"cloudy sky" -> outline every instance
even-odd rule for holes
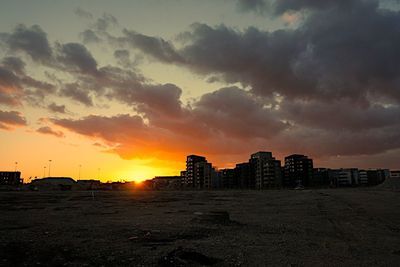
[[[303,153],[315,159],[315,165],[323,167],[400,168],[400,22],[399,3],[395,0],[182,0],[111,1],[101,0],[64,1],[42,0],[36,1],[2,0],[0,14],[0,165],[3,170],[15,170],[15,161],[24,178],[47,175],[51,158],[51,175],[77,177],[81,166],[81,178],[100,178],[104,180],[139,180],[158,175],[174,175],[184,168],[186,154],[203,154],[218,167],[232,167],[235,163],[246,161],[251,153],[261,150],[272,151],[279,160],[290,153]]]

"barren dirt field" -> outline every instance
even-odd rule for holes
[[[400,262],[400,192],[378,188],[363,189],[338,189],[291,191],[198,191],[152,192],[135,191],[129,192],[96,192],[93,199],[90,191],[86,192],[0,192],[0,266],[49,266],[200,266],[205,265],[226,266],[398,266]]]

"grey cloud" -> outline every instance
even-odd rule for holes
[[[129,50],[123,49],[118,49],[114,51],[114,56],[118,63],[120,65],[126,68],[132,68],[136,67],[136,66],[141,59],[141,58],[136,56],[133,61],[130,58],[130,54]]]
[[[52,56],[52,50],[50,46],[49,42],[47,38],[47,34],[42,30],[40,26],[34,25],[30,27],[20,24],[14,30],[11,34],[7,34],[3,35],[4,42],[8,45],[9,50],[14,51],[22,51],[28,54],[33,60],[44,63],[48,63],[51,62]]]
[[[20,112],[16,111],[4,111],[0,110],[0,128],[5,129],[9,129],[15,126],[26,126],[27,124],[27,122],[25,118]]]
[[[46,82],[35,79],[27,75],[24,69],[25,63],[21,59],[14,57],[7,57],[2,60],[2,65],[0,65],[0,103],[2,103],[11,106],[21,105],[22,101],[25,100],[32,103],[37,103],[39,99],[43,99],[47,95],[55,93],[56,89],[54,85]]]
[[[294,11],[298,11],[304,9],[308,9],[313,10],[318,9],[337,8],[335,7],[346,8],[351,7],[352,4],[358,1],[362,1],[366,2],[370,0],[366,0],[307,0],[237,0],[237,7],[239,11],[246,12],[254,12],[258,14],[263,15],[268,12],[270,16],[270,14],[280,15],[286,12]]]
[[[65,105],[57,105],[56,103],[52,103],[47,106],[47,108],[51,111],[57,113],[64,113],[62,114],[66,113],[66,109]]]
[[[103,17],[98,18],[94,26],[98,31],[105,32],[111,27],[113,26],[117,26],[118,25],[118,21],[113,15],[106,13],[105,13],[101,16]]]
[[[318,129],[300,126],[292,128],[291,131],[285,132],[276,139],[273,143],[279,143],[275,146],[281,151],[300,151],[316,157],[343,155],[372,155],[400,148],[400,125],[355,131],[349,131],[345,130],[337,131]]]
[[[268,9],[269,2],[262,0],[237,0],[237,8],[241,11],[245,12],[252,11],[261,14],[265,13]]]
[[[144,52],[161,61],[185,66],[205,75],[219,75],[228,83],[240,82],[245,86],[250,85],[255,94],[269,96],[276,94],[293,99],[318,99],[324,101],[332,99],[348,99],[360,105],[366,105],[371,97],[376,98],[381,97],[400,101],[399,81],[400,71],[400,61],[398,25],[400,25],[400,13],[390,10],[379,9],[376,1],[347,1],[348,9],[340,7],[345,3],[328,1],[332,8],[321,8],[307,16],[298,28],[272,31],[262,31],[251,27],[243,31],[238,31],[223,25],[213,27],[203,24],[194,24],[191,31],[183,33],[185,41],[181,49],[175,49],[167,41],[157,42],[157,38],[132,33],[133,39],[147,40],[152,45],[146,45],[133,41],[132,43]],[[302,6],[318,6],[317,1],[299,1]],[[292,6],[290,1],[282,1],[282,5]],[[163,47],[167,47],[168,52],[164,51]]]
[[[96,43],[98,43],[102,41],[102,39],[92,30],[88,29],[79,34],[85,44]]]
[[[96,61],[88,49],[84,45],[77,43],[66,43],[68,44],[63,44],[59,46],[60,54],[59,59],[65,66],[65,67],[71,71],[77,71],[82,72],[86,74],[97,74],[97,63]]]
[[[194,107],[193,111],[198,121],[217,131],[222,131],[227,136],[241,138],[268,138],[277,134],[288,127],[288,125],[280,121],[275,111],[270,108],[265,107],[263,101],[257,100],[252,95],[245,91],[236,87],[226,87],[210,93],[204,94],[198,101],[194,103]]]
[[[25,62],[23,62],[20,58],[16,57],[4,57],[2,61],[2,65],[11,70],[14,72],[21,74],[25,73]]]
[[[272,2],[272,8],[276,14],[281,14],[287,11],[297,11],[303,9],[315,9],[338,8],[336,7],[343,8],[348,8],[352,6],[357,0],[325,0],[321,1],[317,0],[276,0]],[[358,0],[365,2],[370,0]]]
[[[125,114],[121,114],[116,116],[111,117],[107,117],[91,115],[77,120],[65,119],[52,119],[52,122],[57,125],[74,131],[80,134],[95,137],[99,137],[104,139],[110,142],[120,142],[127,141],[126,138],[130,136],[140,136],[140,134],[144,134],[146,127],[141,117],[137,116],[132,116]]]
[[[79,87],[81,86],[77,83],[69,83],[64,85],[60,91],[61,96],[66,96],[87,106],[93,106],[93,101],[91,95],[90,97],[90,92],[84,90]]]
[[[23,90],[21,86],[21,83],[18,77],[11,71],[4,67],[0,66],[0,104],[5,104],[11,106],[21,105],[20,104],[21,102],[20,97],[22,94]]]
[[[41,127],[36,130],[36,132],[43,134],[54,135],[52,136],[60,137],[64,137],[64,133],[60,131],[53,130],[51,127],[45,126],[43,127]]]
[[[178,54],[172,44],[168,42],[161,38],[154,37],[148,36],[138,33],[124,29],[124,33],[127,38],[119,38],[120,42],[126,42],[134,47],[139,49],[145,53],[163,62],[171,63],[178,63],[183,61],[182,57]]]
[[[323,103],[315,101],[293,101],[295,102],[284,101],[281,105],[280,116],[284,117],[285,119],[290,120],[299,125],[334,131],[340,131],[344,130],[353,131],[359,131],[371,129],[377,129],[385,127],[397,125],[400,126],[400,106],[390,106],[386,107],[376,104],[364,107],[358,107],[347,101],[334,102],[328,103]]]
[[[82,18],[88,19],[92,19],[93,17],[93,15],[89,12],[85,10],[80,7],[78,7],[74,9],[74,13],[78,16]]]

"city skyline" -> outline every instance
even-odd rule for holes
[[[309,1],[270,0],[194,1],[159,0],[139,1],[19,1],[2,1],[0,32],[0,132],[1,148],[6,152],[0,154],[1,170],[20,170],[24,177],[62,176],[108,180],[144,180],[159,175],[175,175],[185,168],[184,160],[187,154],[203,155],[220,168],[233,168],[236,163],[247,161],[253,151],[272,151],[278,160],[295,153],[310,156],[316,166],[332,168],[347,167],[400,169],[400,140],[399,41],[397,26],[400,20],[399,3],[391,0]]]

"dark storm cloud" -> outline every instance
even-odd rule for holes
[[[170,62],[178,63],[183,61],[182,57],[178,54],[172,44],[168,42],[161,38],[148,36],[138,33],[124,29],[124,33],[126,37],[118,39],[120,42],[127,43],[149,55],[163,62],[172,63]]]
[[[400,14],[396,11],[380,9],[376,1],[365,1],[338,2],[329,1],[325,4],[319,4],[315,1],[283,1],[278,3],[286,8],[311,7],[319,8],[308,15],[298,28],[272,31],[261,31],[255,28],[249,28],[243,31],[235,30],[223,25],[213,27],[203,24],[194,24],[191,31],[181,34],[185,41],[181,49],[176,50],[166,41],[156,43],[157,38],[140,35],[140,39],[151,40],[151,46],[131,42],[149,55],[162,61],[186,66],[195,71],[208,75],[220,74],[227,83],[239,82],[245,85],[250,85],[256,94],[267,96],[278,94],[288,98],[317,99],[324,101],[332,99],[350,99],[357,104],[365,104],[369,97],[382,97],[400,100],[399,82],[400,66],[400,53],[397,48],[400,44],[399,26],[400,22]],[[168,54],[163,50],[164,45],[168,48]]]
[[[19,74],[21,74],[25,73],[25,65],[26,65],[20,58],[16,57],[4,57],[1,64],[10,70]]]
[[[21,24],[16,27],[12,33],[2,34],[2,41],[6,43],[10,51],[22,51],[28,54],[34,60],[39,62],[46,63],[50,62],[52,58],[52,50],[50,46],[49,42],[47,38],[47,34],[42,30],[40,26],[34,25],[30,27]]]
[[[143,113],[147,115],[153,114],[154,115],[156,114],[166,116],[175,117],[180,115],[181,109],[181,105],[180,98],[182,90],[174,84],[167,84],[151,85],[146,84],[139,86],[129,92],[122,89],[118,91],[118,95],[121,102],[125,96],[125,101],[129,101],[132,103],[136,103],[138,111]]]
[[[281,105],[280,115],[286,119],[293,121],[293,123],[304,126],[335,131],[336,130],[362,131],[364,130],[373,129],[396,125],[400,126],[400,106],[391,106],[385,107],[379,104],[375,104],[364,107],[358,107],[347,101],[325,103],[314,101],[284,101]]]
[[[4,67],[3,68],[0,64],[0,104],[4,104],[6,105],[13,106],[20,105],[20,97],[22,93],[23,89],[22,89],[20,80],[17,75],[16,75],[11,71]]]
[[[266,1],[262,0],[238,0],[237,3],[237,8],[241,11],[247,12],[249,11],[253,11],[257,13],[262,14],[268,10],[268,4]]]
[[[247,12],[251,11],[263,15],[267,12],[280,15],[288,11],[298,11],[304,9],[321,9],[334,7],[338,6],[345,7],[351,6],[355,2],[357,2],[357,0],[299,0],[237,0],[237,6],[240,11]],[[365,2],[369,0],[364,0]]]
[[[59,60],[68,70],[81,72],[87,74],[97,74],[97,63],[96,61],[88,49],[83,45],[79,43],[68,43],[60,45],[59,49],[61,54],[58,58]]]
[[[146,126],[140,116],[132,116],[125,114],[115,116],[111,117],[99,116],[91,115],[77,120],[63,119],[52,119],[52,122],[55,124],[74,131],[81,134],[93,137],[99,137],[110,142],[119,142],[124,140],[130,136],[135,137],[145,133]]]
[[[306,126],[292,127],[291,131],[285,132],[276,138],[273,142],[277,150],[290,152],[299,151],[316,157],[350,155],[371,155],[381,153],[400,148],[400,125],[394,125],[385,127],[369,129],[362,129],[358,131],[347,130],[345,129],[334,131],[330,130],[310,128]]]
[[[60,113],[64,113],[62,114],[66,113],[66,109],[65,105],[57,105],[56,103],[52,103],[47,106],[47,107],[51,112]]]
[[[46,95],[55,93],[56,89],[54,85],[47,82],[38,80],[29,76],[25,72],[25,63],[20,58],[14,57],[6,57],[1,61],[0,70],[0,103],[12,106],[21,105],[22,101],[24,100],[31,103],[36,103],[44,98]]]
[[[45,126],[43,127],[41,127],[36,130],[36,132],[43,134],[52,135],[58,137],[64,137],[64,133],[60,131],[53,130],[51,127]]]
[[[289,28],[272,31],[262,31],[253,27],[243,30],[238,30],[222,25],[212,27],[205,24],[194,24],[191,30],[180,35],[181,45],[176,50],[172,43],[159,38],[133,33],[131,44],[150,56],[166,63],[177,64],[209,77],[230,83],[238,82],[251,88],[252,97],[247,99],[248,93],[231,89],[223,89],[203,96],[192,104],[193,109],[183,109],[185,120],[196,121],[200,132],[207,134],[211,131],[220,132],[227,136],[262,138],[267,142],[277,142],[273,146],[284,151],[291,151],[290,146],[319,156],[342,154],[349,155],[382,153],[399,147],[400,83],[400,29],[400,12],[380,8],[377,1],[341,1],[284,0],[267,2],[257,1],[240,1],[241,8],[262,13],[267,9],[278,16],[286,12],[295,12],[308,9],[297,28]],[[171,129],[180,124],[152,117],[150,122]],[[276,109],[265,108],[256,101],[259,96],[263,102],[275,99]],[[242,117],[249,116],[242,121],[255,121],[244,126],[235,118]],[[189,134],[192,129],[183,122],[179,127]],[[251,106],[263,108],[244,108],[239,116],[238,112],[247,103]],[[138,42],[135,38],[148,41],[149,45]],[[125,31],[127,38],[131,32]],[[260,126],[253,130],[254,125]]]
[[[79,84],[77,83],[70,83],[63,85],[60,91],[60,95],[68,97],[87,106],[93,106],[93,101],[89,91],[81,89]]]
[[[5,129],[9,129],[15,126],[26,126],[27,124],[27,122],[25,118],[20,112],[16,111],[4,111],[0,110],[0,128]]]
[[[276,14],[281,14],[287,11],[297,11],[303,9],[322,9],[335,7],[346,8],[350,7],[354,3],[358,1],[354,0],[326,0],[322,1],[316,0],[277,0],[271,1],[272,8]],[[364,0],[365,3],[369,0]]]
[[[198,101],[194,103],[194,108],[193,112],[199,121],[203,122],[208,127],[224,133],[223,135],[240,138],[267,138],[275,135],[289,126],[278,120],[276,115],[273,110],[264,106],[263,102],[259,101],[248,93],[236,87],[228,87],[217,90],[211,93],[205,94]]]

